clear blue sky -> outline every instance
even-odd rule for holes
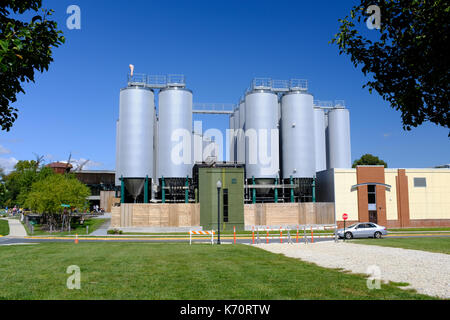
[[[16,104],[20,109],[19,117],[10,133],[0,132],[0,165],[9,166],[17,160],[34,158],[33,152],[47,156],[47,161],[66,160],[71,151],[74,159],[89,159],[95,162],[90,169],[115,169],[115,122],[118,117],[119,90],[126,85],[126,76],[130,62],[136,66],[136,72],[155,74],[185,74],[189,88],[194,91],[194,102],[213,102],[236,103],[253,77],[270,77],[276,79],[304,78],[309,80],[310,90],[317,100],[344,99],[351,112],[352,160],[370,152],[385,160],[392,167],[429,167],[450,162],[450,147],[447,129],[428,124],[409,132],[402,131],[400,115],[378,96],[362,89],[365,79],[360,71],[354,68],[348,56],[339,56],[337,47],[328,43],[338,29],[338,19],[346,16],[355,1],[166,1],[44,0],[44,5],[55,10],[54,16],[67,39],[65,44],[54,52],[55,60],[47,73],[37,75],[35,84],[26,84],[26,95],[20,95]],[[81,30],[68,30],[66,26],[66,9],[71,3],[81,7],[82,21]],[[226,129],[228,125],[227,117],[208,117],[207,127]]]

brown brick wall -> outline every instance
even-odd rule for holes
[[[384,170],[385,170],[383,166],[358,166],[356,170],[357,176],[357,184],[370,183],[385,183],[385,177]],[[360,186],[358,189],[358,211],[359,221],[364,222],[369,221],[368,198],[368,186]],[[382,225],[386,225],[386,194],[385,187],[381,186],[376,186],[377,214],[378,224]]]
[[[399,169],[397,178],[396,176],[397,192],[397,206],[398,218],[400,226],[401,227],[411,226],[410,225],[409,198],[408,183],[408,179],[405,169]]]

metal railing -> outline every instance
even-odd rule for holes
[[[307,91],[308,89],[308,81],[305,79],[291,79],[289,84],[290,90],[296,90]]]
[[[316,100],[314,101],[314,105],[315,107],[326,108],[330,108],[330,109],[334,107],[332,101],[324,101],[320,100]]]
[[[335,100],[334,106],[337,108],[344,108],[345,106],[345,100]]]
[[[128,86],[135,86],[151,88],[156,89],[160,89],[170,87],[185,87],[185,75],[158,75],[136,74],[128,74]]]
[[[237,106],[233,104],[221,103],[194,103],[193,108],[193,113],[202,114],[233,114],[236,107]]]

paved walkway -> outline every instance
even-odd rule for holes
[[[26,237],[27,235],[27,233],[24,227],[18,219],[1,219],[3,220],[7,220],[9,224],[10,233],[9,233],[8,237]]]

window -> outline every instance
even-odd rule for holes
[[[414,178],[414,187],[425,187],[427,186],[426,179],[427,178]]]
[[[373,204],[372,205],[376,204],[376,186],[374,185],[368,185],[368,201],[369,207],[373,207],[369,205]],[[374,208],[370,208],[368,209],[372,209]]]
[[[223,222],[227,222],[229,221],[228,212],[228,189],[223,189]]]

